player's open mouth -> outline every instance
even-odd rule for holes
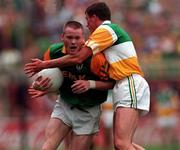
[[[78,48],[75,46],[71,46],[70,49],[72,51],[74,51]]]

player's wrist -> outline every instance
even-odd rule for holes
[[[51,65],[49,60],[45,61],[42,61],[41,65],[40,66],[41,70],[49,68],[51,68],[51,66],[49,65]]]
[[[96,87],[96,82],[93,80],[88,80],[89,84],[89,89],[95,89]]]

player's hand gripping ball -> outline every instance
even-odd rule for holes
[[[37,75],[37,78],[41,76],[43,79],[48,78],[50,79],[51,86],[46,90],[49,92],[54,92],[58,91],[62,84],[64,79],[63,76],[63,75],[60,69],[58,68],[47,68],[49,69],[44,69],[40,71]]]

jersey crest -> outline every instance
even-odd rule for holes
[[[83,64],[77,64],[76,67],[77,70],[80,71],[83,69]]]

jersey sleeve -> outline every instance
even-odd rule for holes
[[[65,54],[65,50],[64,45],[63,43],[55,43],[51,45],[50,45],[48,49],[44,54],[44,58],[42,59],[47,60],[49,60],[58,58],[62,56],[63,50]]]
[[[108,72],[109,66],[109,65],[103,53],[100,53],[96,54],[92,57],[91,62],[91,67],[90,65],[91,71],[92,72],[96,75],[102,80],[108,80],[109,78]]]
[[[46,61],[46,60],[50,60],[51,59],[50,54],[50,48],[48,48],[48,49],[44,54],[43,60]]]
[[[102,25],[96,29],[90,36],[86,42],[85,44],[86,46],[91,48],[93,52],[93,54],[95,54],[102,51],[111,46],[116,42],[118,38],[116,34],[112,28],[107,25]]]

